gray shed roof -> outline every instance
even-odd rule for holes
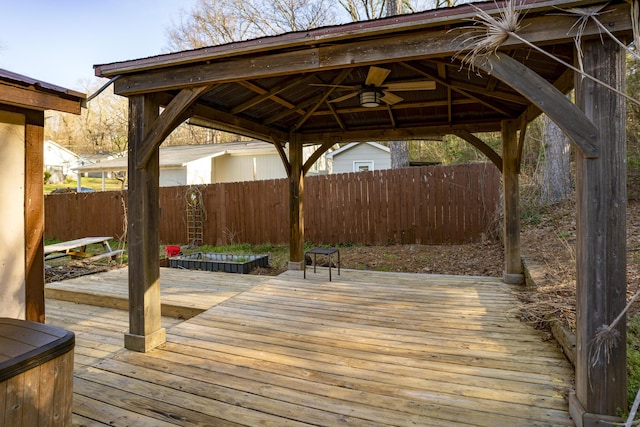
[[[344,146],[339,149],[325,155],[326,158],[332,158],[337,155],[339,155],[343,153],[360,144],[366,144],[370,146],[385,152],[390,153],[390,149],[387,147],[377,143],[373,142],[353,142]]]

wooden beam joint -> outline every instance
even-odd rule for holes
[[[138,157],[139,161],[136,165],[137,169],[144,169],[152,156],[153,152],[172,131],[188,117],[187,111],[196,100],[201,96],[211,90],[214,86],[208,85],[198,87],[182,89],[169,103],[161,114],[155,119],[139,148],[140,152]]]
[[[474,65],[507,84],[527,98],[555,122],[575,144],[580,151],[588,158],[597,158],[599,154],[598,137],[599,131],[589,118],[559,90],[539,75],[521,63],[501,52],[497,52],[496,54],[474,62]]]

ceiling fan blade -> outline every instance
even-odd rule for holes
[[[391,71],[387,69],[371,66],[369,69],[365,83],[368,86],[380,86],[384,81]]]
[[[399,102],[403,101],[403,98],[399,96],[387,91],[383,91],[384,96],[380,99],[389,105],[393,105]]]
[[[310,86],[325,87],[344,89],[356,90],[360,88],[360,85],[355,86],[353,85],[348,85],[328,84],[323,84],[311,83]]]
[[[434,90],[436,87],[436,81],[408,81],[406,82],[394,82],[385,84],[384,88],[389,90],[398,91],[425,90]]]
[[[337,98],[332,99],[327,102],[331,103],[336,103],[341,102],[348,99],[352,98],[358,95],[358,92],[353,92],[348,94]]]

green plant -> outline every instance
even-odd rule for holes
[[[521,213],[520,218],[524,226],[525,225],[537,225],[541,223],[542,219],[540,213],[535,210],[531,209],[524,209]]]

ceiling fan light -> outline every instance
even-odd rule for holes
[[[369,108],[376,107],[380,105],[381,97],[380,93],[374,90],[372,91],[364,91],[360,93],[360,102],[361,106]]]

